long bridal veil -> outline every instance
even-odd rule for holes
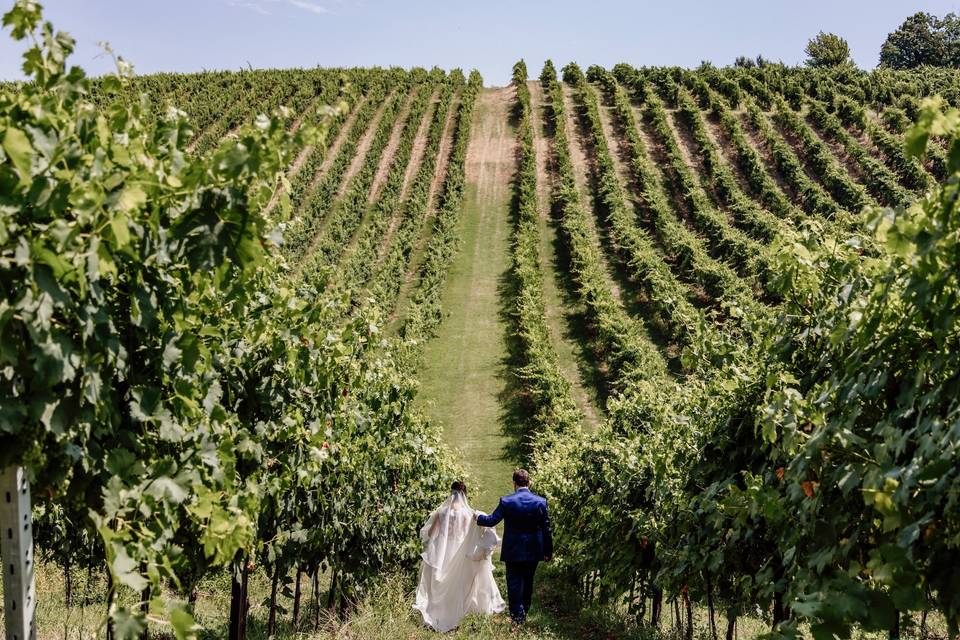
[[[414,608],[421,613],[425,624],[441,632],[453,629],[465,615],[472,612],[493,613],[502,611],[505,605],[493,577],[492,552],[498,542],[496,531],[476,525],[476,512],[470,507],[465,494],[456,490],[429,517],[420,532],[423,545],[421,573]]]

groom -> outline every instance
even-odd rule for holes
[[[512,619],[517,623],[523,623],[531,605],[534,575],[539,561],[550,561],[553,553],[552,532],[545,499],[529,491],[529,475],[526,470],[518,469],[513,474],[514,494],[501,498],[497,507],[491,515],[478,515],[477,522],[480,526],[495,527],[502,519],[505,524],[500,560],[505,563],[509,608]]]

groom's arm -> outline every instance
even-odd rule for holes
[[[493,513],[489,515],[478,514],[477,519],[477,524],[486,527],[494,527],[498,525],[503,518],[502,501],[501,501]]]
[[[550,520],[546,501],[544,501],[541,526],[544,547],[543,551],[545,560],[550,560],[553,555],[553,551],[552,528]]]

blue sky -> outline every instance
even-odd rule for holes
[[[506,84],[513,62],[524,56],[535,75],[547,56],[559,64],[572,61],[608,66],[623,61],[639,65],[696,66],[702,59],[727,65],[738,55],[758,55],[794,64],[802,62],[805,42],[820,29],[837,33],[849,40],[856,63],[865,68],[875,67],[881,42],[906,16],[920,9],[940,15],[960,9],[960,1],[844,0],[663,0],[636,2],[546,0],[408,0],[399,3],[382,0],[46,0],[46,16],[79,40],[74,62],[97,74],[110,69],[110,62],[100,54],[97,42],[105,39],[141,73],[255,67],[378,65],[479,68],[487,84]],[[20,46],[5,32],[0,41],[0,79],[20,78]],[[0,0],[4,12],[12,0]]]

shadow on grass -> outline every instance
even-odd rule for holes
[[[654,637],[630,624],[628,620],[609,609],[605,611],[586,604],[570,591],[564,578],[550,566],[542,565],[538,571],[532,609],[525,625],[515,628],[505,613],[490,615],[471,614],[464,618],[456,629],[441,635],[424,626],[411,607],[415,582],[405,575],[387,576],[381,585],[363,601],[349,617],[331,623],[318,634],[303,637],[318,640],[322,638],[351,638],[355,640],[390,638],[415,640],[439,638],[481,640],[500,640],[519,638],[529,640],[581,640],[587,638],[606,638],[610,640],[637,640]],[[495,563],[495,576],[502,592],[505,593],[503,569],[501,563]]]
[[[565,241],[560,221],[562,216],[559,203],[554,200],[551,192],[549,224],[553,232],[553,262],[549,266],[555,272],[563,308],[562,316],[564,321],[563,337],[576,346],[575,354],[577,367],[582,379],[594,392],[598,408],[605,407],[609,391],[606,376],[599,352],[596,347],[595,336],[579,296],[576,283],[571,274],[571,259],[568,245]],[[556,129],[554,114],[547,101],[543,101],[540,116],[542,135],[549,143],[548,147],[547,166],[552,184],[557,184],[559,180],[553,148]]]
[[[500,275],[498,283],[499,319],[508,329],[505,337],[506,355],[501,363],[500,376],[503,386],[498,398],[501,408],[501,419],[502,431],[507,438],[506,457],[519,464],[525,464],[529,459],[533,442],[533,418],[537,408],[527,391],[521,377],[526,361],[523,342],[519,336],[515,304],[519,294],[519,285],[511,266]],[[563,281],[561,296],[563,304],[564,337],[576,345],[576,365],[581,372],[581,377],[598,392],[598,402],[605,401],[603,376],[589,347],[591,341],[586,321],[576,302],[570,295],[569,269],[563,268],[558,264],[552,264],[547,267],[557,270],[558,278]],[[511,227],[511,247],[514,241],[514,233],[519,221],[520,202],[516,181],[519,176],[515,173],[511,181],[512,189],[509,212],[509,220]],[[519,126],[519,101],[511,111],[511,123],[515,128]],[[515,166],[519,166],[520,149],[518,145]]]
[[[564,321],[563,338],[576,346],[575,354],[577,367],[582,379],[591,389],[595,395],[598,408],[606,407],[607,385],[598,354],[593,347],[593,333],[583,307],[578,298],[577,285],[571,274],[571,260],[567,244],[563,241],[560,226],[561,211],[557,202],[553,201],[551,192],[548,223],[553,231],[552,245],[553,253],[553,261],[548,266],[554,273],[559,284],[558,290],[563,304],[562,316]],[[549,141],[547,160],[547,167],[552,185],[559,181],[553,149],[556,123],[547,102],[543,101],[539,117],[542,127],[542,136]]]
[[[584,382],[595,391],[597,407],[605,407],[610,391],[608,376],[596,343],[595,333],[580,300],[576,282],[572,275],[569,247],[560,228],[559,218],[562,214],[556,203],[551,203],[551,211],[549,223],[554,230],[553,239],[554,262],[548,266],[554,270],[563,307],[562,311],[564,338],[574,344],[577,367]]]

